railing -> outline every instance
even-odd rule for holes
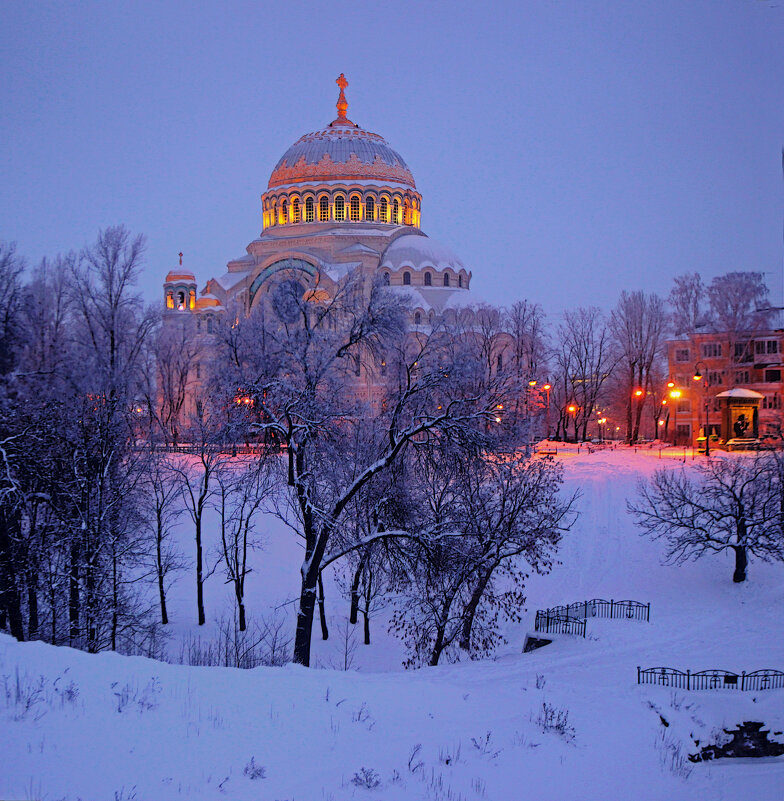
[[[616,601],[612,599],[608,600],[598,598],[577,602],[563,606],[556,606],[546,610],[542,610],[543,614],[582,619],[586,619],[590,617],[599,617],[615,619],[630,619],[650,621],[650,603],[645,604],[631,600],[624,600]]]
[[[718,669],[693,672],[689,670],[684,672],[673,668],[661,667],[643,669],[637,667],[637,684],[653,684],[687,690],[721,690],[759,691],[784,688],[784,672],[770,669],[757,670],[749,673],[744,672],[740,674]]]
[[[540,610],[536,612],[535,625],[535,632],[551,633],[574,634],[585,638],[586,634],[586,620],[577,618],[558,615],[551,615]]]

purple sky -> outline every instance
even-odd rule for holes
[[[83,245],[102,227],[120,222],[149,237],[144,293],[154,300],[180,249],[201,283],[224,272],[226,260],[240,255],[261,230],[260,195],[278,158],[297,137],[334,119],[338,73],[347,74],[350,119],[386,137],[406,159],[423,195],[422,230],[454,249],[474,272],[474,292],[496,304],[527,296],[554,314],[575,305],[613,306],[622,288],[668,292],[673,275],[698,269],[705,278],[740,268],[766,271],[776,299],[781,298],[784,116],[784,0],[755,0],[486,2],[368,3],[107,3],[1,3],[0,19],[0,238],[14,240],[30,261]]]

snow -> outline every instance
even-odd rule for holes
[[[711,556],[679,567],[660,565],[662,545],[639,536],[624,507],[639,480],[658,468],[691,469],[692,451],[652,448],[595,451],[559,444],[557,459],[565,465],[567,491],[580,489],[580,519],[564,541],[553,573],[529,578],[524,620],[507,628],[508,643],[493,660],[401,671],[402,648],[384,632],[383,618],[372,621],[374,645],[357,645],[353,671],[327,669],[340,663],[340,624],[348,607],[331,581],[326,586],[332,637],[324,644],[314,632],[314,660],[322,670],[292,666],[249,670],[186,667],[108,653],[94,655],[0,636],[0,798],[93,799],[247,799],[338,801],[345,799],[503,801],[528,797],[546,801],[740,799],[771,801],[784,797],[784,759],[730,760],[692,765],[681,757],[743,720],[761,720],[774,732],[784,731],[784,690],[754,693],[678,691],[636,683],[636,667],[719,668],[736,671],[784,667],[783,566],[751,561],[747,583],[733,585],[730,555]],[[261,527],[263,550],[254,553],[254,571],[248,578],[249,615],[269,614],[275,606],[292,624],[302,550],[281,523],[268,518]],[[589,618],[586,639],[556,634],[553,644],[529,654],[520,653],[536,609],[594,597],[651,601],[651,623]],[[174,642],[195,629],[192,577],[188,572],[171,591]],[[230,605],[230,589],[217,573],[206,584],[207,614],[212,620]],[[543,703],[567,712],[573,740],[536,725]],[[369,790],[351,782],[365,767],[380,786]],[[190,531],[184,523],[180,531],[184,548],[191,548]],[[265,778],[244,775],[253,767],[263,766]]]
[[[440,270],[450,268],[457,272],[465,269],[464,263],[450,249],[422,233],[401,235],[391,243],[383,254],[381,268],[385,267],[396,270],[406,266],[419,270],[429,266]]]

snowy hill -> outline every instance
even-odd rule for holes
[[[566,467],[567,489],[581,489],[580,518],[561,546],[559,564],[550,575],[529,578],[525,621],[508,628],[508,643],[494,660],[401,671],[402,648],[384,632],[383,615],[373,625],[374,645],[356,647],[353,671],[291,667],[250,670],[189,667],[109,654],[92,655],[38,643],[20,644],[0,635],[0,798],[80,799],[269,799],[273,801],[341,801],[345,799],[501,801],[530,798],[546,801],[637,799],[749,799],[767,801],[784,797],[784,758],[691,764],[684,757],[715,738],[716,730],[757,719],[776,732],[784,731],[784,690],[761,692],[689,692],[636,684],[636,666],[735,670],[784,669],[784,567],[751,562],[748,582],[734,586],[730,556],[715,556],[679,567],[660,565],[661,545],[640,537],[624,507],[639,478],[662,466],[680,470],[680,462],[657,459],[657,452],[558,452]],[[586,639],[556,634],[553,644],[529,654],[520,653],[537,608],[595,597],[651,601],[651,622],[589,619]],[[270,523],[249,584],[249,613],[266,614],[295,596],[300,547],[278,523]],[[326,588],[332,635],[328,643],[314,640],[316,660],[322,665],[341,665],[340,623],[348,605],[330,585]],[[180,580],[172,595],[173,651],[193,627],[189,576]],[[207,586],[208,616],[216,617],[229,606],[228,590],[216,573]],[[291,617],[292,605],[283,605],[277,613]]]

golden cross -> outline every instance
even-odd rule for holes
[[[345,88],[349,85],[342,72],[336,80],[337,85],[340,87],[340,94],[336,106],[338,113],[338,119],[345,120],[347,111],[348,104],[344,92]]]
[[[182,262],[183,254],[182,252],[179,252],[179,265],[182,266]]]

